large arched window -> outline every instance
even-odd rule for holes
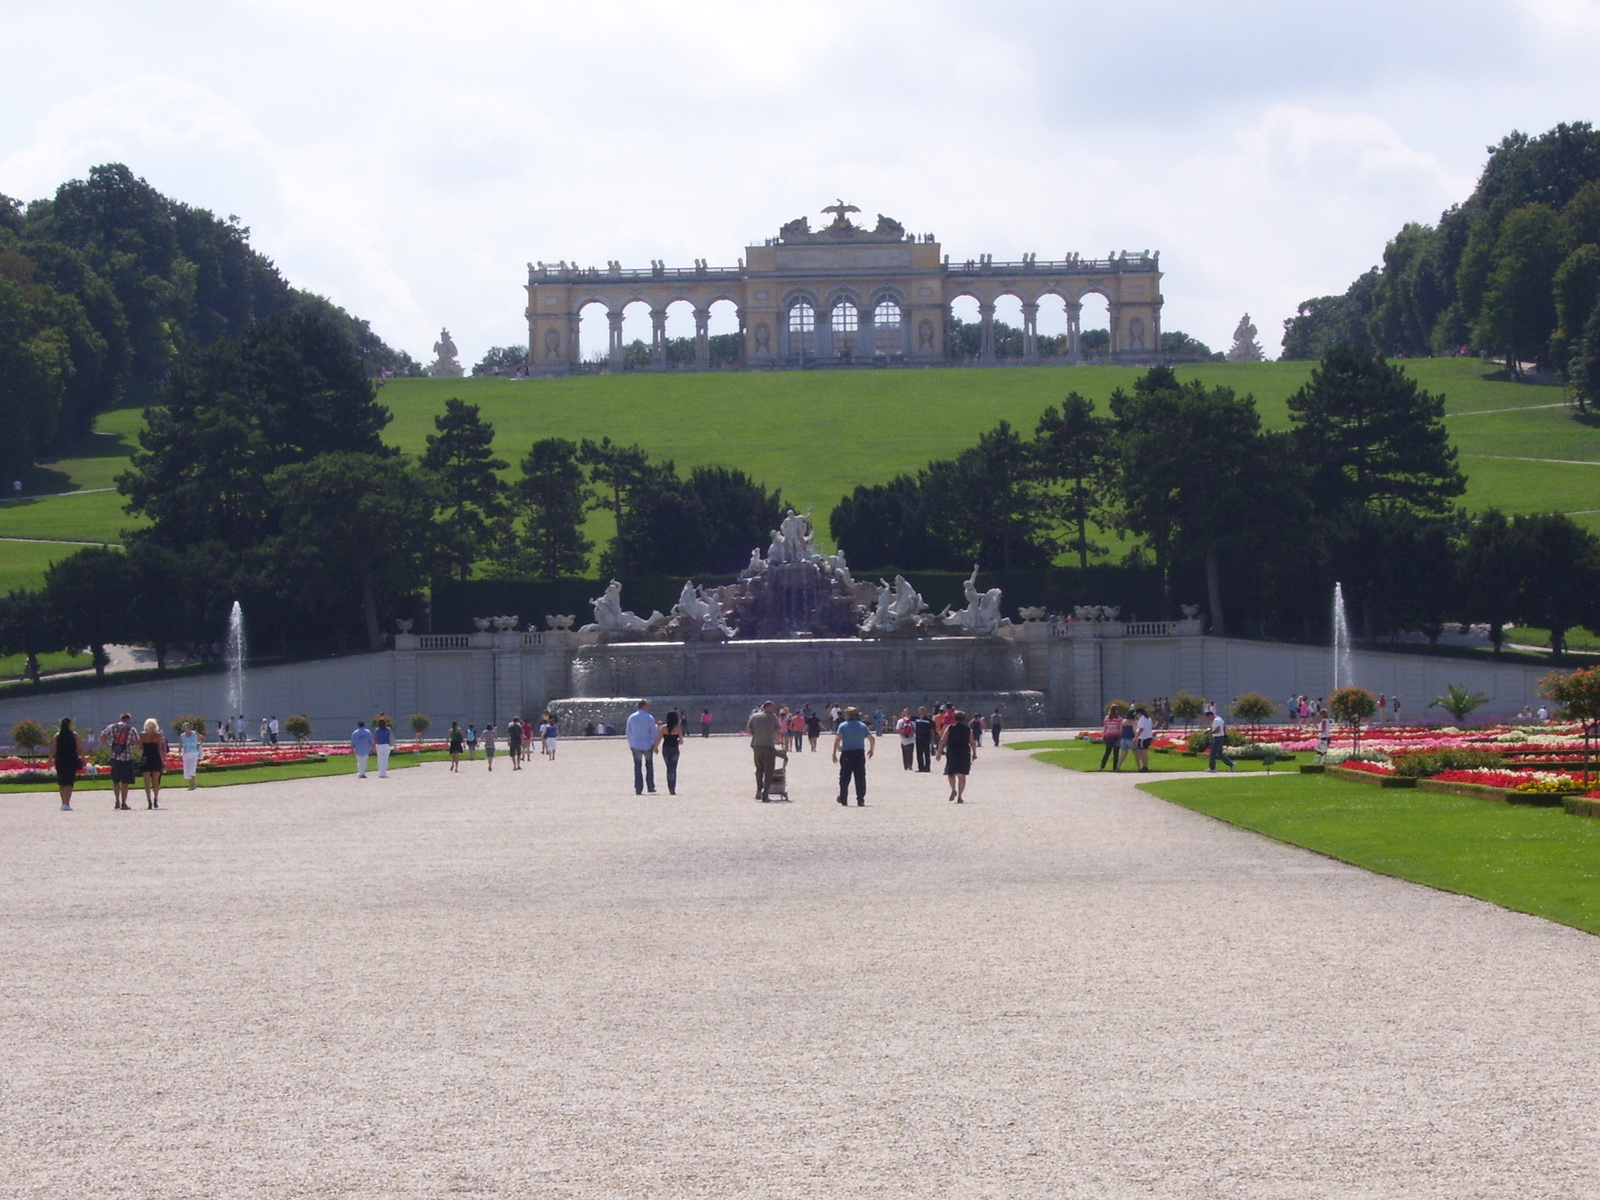
[[[797,299],[791,305],[788,315],[788,350],[791,355],[806,355],[815,353],[815,311],[810,302],[804,299]]]
[[[883,355],[898,355],[903,353],[902,313],[899,304],[891,298],[883,298],[873,310],[875,341],[875,353]]]
[[[854,353],[859,323],[859,315],[855,304],[848,300],[841,300],[835,304],[831,314],[830,322],[833,353],[848,356]]]

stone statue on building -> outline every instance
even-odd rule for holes
[[[856,228],[848,218],[848,214],[861,212],[857,206],[847,204],[840,198],[835,205],[825,207],[822,212],[834,215],[834,219],[828,228],[835,230],[851,230]]]
[[[980,593],[976,588],[978,569],[976,563],[972,574],[962,587],[967,604],[966,608],[958,612],[947,612],[943,618],[945,625],[960,627],[975,635],[991,635],[1010,625],[1010,621],[1001,616],[1001,602],[1002,590],[996,587]]]
[[[1232,362],[1260,362],[1264,360],[1263,350],[1256,340],[1257,328],[1251,321],[1249,314],[1245,312],[1236,328],[1232,347],[1226,353],[1226,360]]]
[[[877,217],[877,223],[873,231],[875,235],[894,238],[896,240],[903,240],[905,236],[905,226],[898,221],[879,213]]]
[[[458,350],[447,329],[441,329],[440,340],[433,345],[433,350],[437,357],[434,363],[427,368],[427,375],[435,377],[463,377],[464,371],[457,358]]]

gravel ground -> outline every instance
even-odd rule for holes
[[[794,804],[755,804],[744,744],[722,737],[686,747],[680,796],[634,796],[623,746],[567,739],[555,764],[416,768],[384,780],[340,778],[170,794],[164,812],[112,812],[109,795],[86,794],[69,816],[45,796],[0,802],[0,1197],[494,1197],[1575,1196],[1600,1194],[1596,1136],[1599,940],[1540,920],[1363,872],[1235,830],[1135,792],[1131,778],[1067,773],[1008,751],[982,753],[966,806],[946,804],[941,779],[903,774],[892,744],[873,763],[868,807],[837,807],[826,754],[793,761]]]

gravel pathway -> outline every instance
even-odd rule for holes
[[[385,780],[342,778],[169,794],[168,811],[113,813],[108,794],[84,793],[70,816],[46,796],[0,800],[0,1197],[492,1197],[1575,1196],[1600,1194],[1597,1139],[1600,940],[1533,918],[1369,874],[1229,828],[1136,792],[1129,777],[1077,775],[986,748],[964,807],[947,804],[940,779],[903,774],[892,744],[872,763],[868,807],[837,807],[826,754],[793,761],[794,804],[755,804],[743,743],[724,737],[686,747],[681,795],[634,797],[624,747],[567,738],[555,764],[408,768]]]

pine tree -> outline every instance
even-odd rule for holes
[[[490,547],[509,513],[505,485],[496,473],[509,464],[493,455],[494,427],[481,419],[479,407],[450,397],[444,412],[435,418],[437,434],[429,435],[421,464],[438,477],[446,495],[445,561],[465,581],[474,565]]]

